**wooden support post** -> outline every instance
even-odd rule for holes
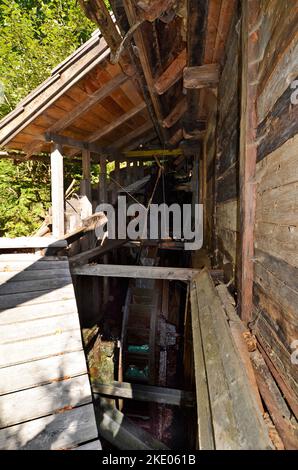
[[[256,186],[254,180],[256,168],[256,163],[257,151],[255,142],[256,138],[257,117],[256,116],[256,91],[257,65],[255,61],[257,54],[256,49],[258,36],[254,29],[255,24],[257,20],[259,0],[242,0],[242,83],[241,106],[240,149],[240,226],[242,227],[241,242],[241,261],[240,300],[241,318],[246,323],[251,319],[252,315],[253,303],[252,299],[253,293],[253,267],[254,245],[254,227],[256,196]]]
[[[91,179],[91,175],[90,168],[91,170],[90,159],[90,151],[85,149],[82,153],[82,174],[83,178],[81,182],[81,195],[86,197],[86,203],[82,211],[82,217],[83,219],[87,217],[92,215],[92,200]]]
[[[99,187],[99,203],[102,203],[107,202],[107,194],[106,175],[107,170],[106,163],[106,159],[105,155],[100,155],[100,168]]]
[[[55,238],[62,238],[64,235],[64,183],[63,160],[62,149],[60,145],[56,144],[53,144],[53,148],[51,154],[51,182],[52,204],[52,233]]]

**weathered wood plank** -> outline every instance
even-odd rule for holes
[[[45,337],[34,338],[29,341],[21,341],[14,343],[0,345],[0,367],[7,367],[12,365],[24,363],[26,362],[49,357],[69,352],[78,351],[82,349],[81,335],[79,330],[77,329],[72,331],[59,333],[51,336]]]
[[[298,157],[297,153],[298,141],[298,134],[290,139],[277,149],[268,155],[257,164],[256,175],[256,180],[258,184],[257,190],[258,198],[262,198],[263,192],[285,185],[298,182]]]
[[[0,310],[4,310],[9,308],[13,308],[21,305],[22,304],[28,305],[39,304],[47,302],[51,302],[59,300],[68,300],[74,298],[74,290],[72,284],[58,289],[52,290],[45,290],[37,292],[22,293],[16,294],[8,294],[0,296]]]
[[[139,401],[161,403],[178,406],[191,406],[193,403],[193,397],[191,393],[180,390],[163,387],[160,387],[148,385],[133,384],[124,382],[114,382],[110,384],[101,384],[94,382],[92,385],[92,389],[93,393],[97,394],[136,400]]]
[[[9,272],[29,270],[37,270],[37,271],[41,270],[62,269],[69,269],[68,261],[46,261],[45,258],[40,259],[33,259],[35,258],[29,259],[22,258],[8,259],[2,258],[3,254],[0,257],[0,272]]]
[[[8,367],[0,368],[0,395],[2,395],[42,385],[67,378],[86,374],[86,361],[84,351],[77,351],[48,358],[33,361]]]
[[[260,161],[298,133],[298,106],[291,102],[291,97],[293,90],[290,84],[286,90],[275,103],[267,116],[259,125],[257,129],[257,138],[260,142],[257,153],[257,159]]]
[[[97,437],[97,430],[94,413],[93,404],[86,405],[61,413],[41,418],[22,424],[0,430],[0,450],[15,450],[19,449],[26,450],[52,450],[67,449],[74,446]]]
[[[217,205],[216,218],[216,222],[218,227],[222,229],[227,229],[235,232],[239,230],[239,204],[238,200],[234,200],[224,203]]]
[[[298,181],[290,184],[268,190],[259,195],[256,208],[256,220],[259,222],[288,226],[289,227],[296,226],[298,219],[298,202],[297,197]]]
[[[183,71],[183,84],[184,88],[189,89],[199,89],[209,87],[216,87],[219,81],[219,75],[220,69],[218,64],[205,64],[205,65],[189,67],[185,67]]]
[[[0,249],[9,249],[32,248],[43,248],[47,247],[56,248],[63,248],[67,246],[66,240],[60,240],[55,237],[28,237],[8,238],[0,237]]]
[[[0,396],[1,419],[0,428],[10,426],[57,412],[66,407],[73,407],[85,404],[90,403],[91,399],[91,394],[88,374],[82,376],[64,380],[39,387],[29,389],[6,395]],[[21,402],[27,406],[19,406]]]
[[[297,34],[296,34],[286,53],[282,53],[280,59],[277,65],[272,71],[270,76],[264,88],[258,97],[257,103],[258,115],[258,124],[262,122],[270,112],[277,100],[286,90],[288,86],[298,75],[298,49]]]
[[[75,312],[70,314],[55,316],[53,317],[22,322],[17,324],[3,325],[0,328],[0,344],[6,344],[19,341],[29,341],[34,338],[38,337],[42,337],[63,333],[61,332],[71,331],[76,329],[80,329],[80,325],[77,313]]]
[[[172,126],[178,122],[185,113],[187,109],[187,102],[185,97],[183,97],[173,108],[166,118],[163,121],[163,126],[167,128],[171,128]]]
[[[126,243],[126,239],[122,239],[118,240],[108,240],[101,246],[86,251],[73,256],[73,257],[69,258],[69,262],[70,262],[72,267],[70,272],[74,273],[74,269],[73,266],[91,261],[104,254],[105,254],[115,248],[117,248]]]
[[[65,269],[61,269],[41,270],[28,270],[20,271],[0,272],[0,287],[4,283],[8,282],[33,281],[61,279],[62,285],[64,280],[70,278],[69,268]]]
[[[46,290],[61,288],[64,286],[68,286],[72,285],[72,281],[70,275],[66,277],[60,277],[55,279],[35,280],[20,280],[15,276],[10,282],[2,283],[0,286],[0,306],[1,304],[1,296],[6,294],[29,293],[35,293]]]
[[[184,49],[179,54],[162,74],[159,78],[155,81],[154,86],[155,91],[160,95],[164,94],[164,93],[180,79],[181,79],[183,74],[183,70],[186,64],[186,50]]]
[[[206,374],[206,368],[203,349],[198,306],[197,292],[195,283],[193,282],[190,290],[191,306],[191,311],[192,331],[194,355],[196,391],[197,398],[198,438],[198,442],[200,450],[211,450],[215,448],[210,400]]]
[[[99,276],[119,277],[123,277],[139,279],[158,279],[179,280],[190,281],[194,275],[199,271],[187,268],[173,268],[141,266],[110,265],[84,265],[79,267],[73,267],[72,272],[76,275]]]
[[[54,317],[60,315],[73,313],[77,314],[77,307],[75,298],[72,296],[67,300],[59,300],[48,303],[29,305],[21,305],[21,306],[4,310],[0,310],[0,325],[11,324],[15,324],[20,322],[29,321],[42,318]]]
[[[225,173],[225,174],[218,178],[217,183],[217,201],[218,203],[227,201],[232,199],[236,199],[239,195],[239,166],[238,162],[231,167]]]
[[[225,448],[264,449],[272,448],[268,433],[254,396],[250,390],[250,386],[229,329],[224,311],[212,280],[207,271],[203,270],[195,279],[196,285],[199,311],[206,365],[215,436],[216,448]]]

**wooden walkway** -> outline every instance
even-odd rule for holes
[[[71,449],[80,450],[101,448],[98,436],[86,363],[82,344],[80,326],[68,261],[66,257],[42,257],[31,254],[0,254],[0,449],[44,449]]]

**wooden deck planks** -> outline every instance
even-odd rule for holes
[[[101,449],[92,402],[92,396],[82,342],[78,313],[67,258],[45,257],[22,253],[0,255],[0,449],[68,449],[84,447],[92,441],[94,449]]]
[[[238,351],[232,338],[221,302],[211,277],[205,268],[195,278],[192,284],[192,291],[196,289],[197,301],[197,308],[194,292],[192,292],[192,317],[194,340],[198,338],[197,329],[197,322],[200,326],[204,363],[206,371],[206,382],[208,391],[215,447],[217,449],[268,449],[272,447],[264,421],[249,385],[248,380],[239,357]],[[201,370],[197,361],[195,367],[198,401],[202,396],[198,380]]]

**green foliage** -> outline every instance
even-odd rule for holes
[[[4,97],[0,97],[0,118],[4,117],[7,113],[13,110],[20,100],[24,98],[50,75],[52,69],[89,38],[95,27],[84,15],[76,0],[1,0],[0,7],[0,87],[4,92]],[[50,184],[49,165],[38,162],[28,162],[17,165],[8,160],[0,161],[0,236],[14,236],[29,235],[38,228],[50,204]],[[79,181],[81,172],[80,165],[66,164],[65,189],[74,178]]]

